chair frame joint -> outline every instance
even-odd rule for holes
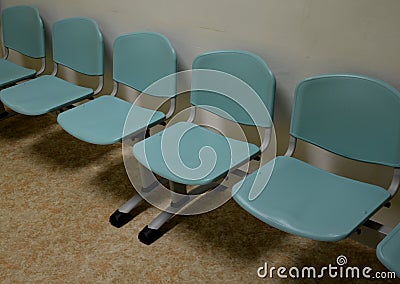
[[[296,137],[290,135],[289,143],[286,153],[285,152],[284,156],[288,156],[289,157],[293,156],[294,153],[296,149],[297,139]]]
[[[394,168],[394,171],[391,183],[388,189],[389,193],[390,193],[392,198],[395,196],[399,188],[400,184],[400,168]]]

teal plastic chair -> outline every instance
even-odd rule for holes
[[[176,73],[176,55],[174,50],[167,38],[160,34],[148,32],[142,32],[122,35],[116,38],[113,49],[113,71],[114,89],[111,95],[105,95],[59,114],[57,119],[62,128],[75,137],[86,142],[101,145],[106,145],[120,142],[127,136],[131,136],[142,130],[160,123],[166,119],[166,114],[140,107],[116,97],[119,83],[142,92],[153,83],[164,77]],[[140,113],[141,121],[136,121],[135,127],[124,133],[123,129],[125,121],[131,108],[131,111]],[[175,105],[176,85],[171,84],[170,89],[162,93],[148,94],[155,96],[161,95],[172,99],[170,115],[173,113]],[[148,117],[149,122],[145,121]]]
[[[127,138],[140,138],[144,137],[143,133],[153,126],[162,123],[174,113],[176,96],[176,76],[170,76],[169,84],[163,87],[162,92],[151,92],[153,83],[171,74],[176,74],[177,62],[175,51],[166,37],[158,33],[148,32],[140,32],[122,35],[115,39],[113,50],[113,70],[114,88],[111,95],[104,95],[58,115],[57,119],[62,128],[75,137],[86,142],[101,145],[113,144]],[[138,106],[116,97],[119,84],[127,86],[151,96],[162,97],[170,100],[170,108],[167,114]],[[111,215],[110,220],[111,224],[117,227],[121,227],[134,218],[129,212],[142,200],[141,195],[136,195]],[[134,123],[124,130],[124,126],[130,112],[136,113]]]
[[[384,82],[363,76],[340,74],[314,77],[300,82],[296,90],[291,122],[289,147],[286,155],[275,158],[234,186],[232,193],[235,201],[245,210],[262,221],[285,232],[315,240],[326,241],[338,241],[346,238],[361,226],[380,208],[386,204],[397,191],[399,185],[400,149],[400,93],[395,89]],[[388,190],[377,186],[336,175],[308,164],[293,157],[297,138],[341,156],[354,160],[394,167],[393,180]],[[269,180],[262,177],[271,174]]]
[[[400,277],[400,224],[398,224],[378,245],[376,252],[378,258],[381,262],[387,268],[391,271],[395,272],[397,277]]]
[[[44,27],[37,8],[29,6],[22,5],[7,8],[2,11],[1,19],[3,38],[3,42],[5,53],[4,57],[0,61],[0,89],[6,88],[22,80],[29,79],[41,74],[45,69],[45,42]],[[8,59],[10,49],[30,58],[37,59],[41,59],[41,66],[39,70],[31,69],[14,63]],[[3,105],[0,103],[0,118],[4,118],[9,115],[5,110]]]
[[[240,124],[267,127],[271,127],[271,123],[268,119],[262,122],[255,120],[260,113],[253,115],[249,110],[242,107],[240,99],[250,102],[254,99],[255,106],[262,105],[261,116],[265,118],[272,116],[275,92],[275,80],[272,73],[264,61],[259,57],[249,52],[229,50],[206,53],[199,56],[193,61],[192,89],[190,101],[193,107],[189,120],[185,122],[179,122],[152,136],[134,145],[133,154],[142,166],[149,171],[169,181],[171,190],[184,196],[180,200],[172,198],[171,206],[164,211],[139,233],[139,241],[149,245],[162,235],[160,228],[182,208],[189,205],[192,200],[187,196],[201,193],[216,187],[229,171],[236,169],[261,153],[263,146],[259,147],[250,143],[230,138],[195,123],[196,109],[204,109],[222,117]],[[253,90],[256,98],[244,97],[234,97],[229,91],[223,95],[224,91],[229,90],[224,75],[237,80],[230,81],[235,89],[235,83],[239,81]],[[187,174],[201,165],[213,168],[207,173]],[[207,158],[208,153],[202,156],[202,151],[208,148],[213,150],[216,156],[215,163]],[[176,165],[180,158],[185,166],[171,169],[171,165]],[[197,186],[188,193],[187,185]],[[175,148],[179,157],[170,154]],[[176,143],[177,136],[182,138]]]
[[[99,93],[103,86],[103,41],[101,33],[95,21],[88,18],[70,18],[58,21],[53,24],[52,31],[53,54],[54,68],[52,75],[44,75],[1,91],[0,96],[2,103],[14,111],[21,114],[34,116],[44,114],[70,106],[77,102],[91,97]],[[56,76],[59,64],[64,66],[79,73],[91,76],[99,76],[99,83],[97,88],[94,92],[93,89],[76,85],[60,78]]]

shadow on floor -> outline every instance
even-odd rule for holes
[[[106,162],[106,155],[119,154],[119,151],[112,153],[114,151],[120,148],[118,145],[106,145],[108,146],[90,144],[79,140],[71,136],[59,127],[55,127],[54,131],[47,131],[41,135],[41,137],[31,145],[30,149],[28,149],[29,153],[34,154],[42,161],[47,163],[51,163],[57,166],[61,166],[67,168],[79,168],[97,164],[98,163]]]
[[[53,126],[57,124],[55,116],[50,114],[45,115],[41,116],[27,116],[18,114],[7,119],[0,121],[0,137],[9,140],[17,140],[29,137],[35,135],[37,132],[42,131]]]

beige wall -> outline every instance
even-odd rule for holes
[[[277,78],[277,95],[275,120],[278,138],[278,154],[283,153],[287,145],[289,121],[294,89],[298,81],[308,76],[324,73],[342,72],[359,73],[383,79],[400,90],[400,18],[398,14],[400,10],[400,1],[396,0],[220,0],[171,0],[167,1],[155,0],[138,1],[126,0],[72,0],[68,1],[34,0],[1,0],[1,8],[24,3],[38,6],[48,31],[53,22],[62,18],[74,16],[86,16],[94,18],[100,25],[106,44],[108,74],[110,74],[110,58],[112,43],[116,36],[122,33],[146,30],[161,32],[167,36],[177,51],[180,70],[188,69],[195,56],[202,52],[220,49],[245,49],[260,55],[269,65]],[[344,174],[387,186],[391,171],[383,168],[367,166],[361,166],[356,163],[351,163],[322,152],[310,154],[310,147],[301,147],[300,153],[315,164],[338,173]],[[392,226],[400,220],[400,201],[397,197],[395,207],[380,214],[377,218]],[[109,77],[106,86],[107,91],[111,88],[111,81]]]

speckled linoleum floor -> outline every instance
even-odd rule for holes
[[[100,146],[84,143],[65,133],[57,124],[54,114],[38,117],[16,116],[0,122],[0,282],[6,283],[263,283],[267,281],[282,282],[275,274],[275,279],[260,279],[257,275],[257,268],[267,262],[269,266],[301,267],[306,266],[321,267],[336,263],[338,255],[346,255],[349,265],[362,267],[369,266],[375,271],[386,271],[376,258],[374,250],[350,240],[333,243],[317,242],[289,235],[265,225],[240,209],[234,202],[230,201],[218,209],[203,215],[174,218],[168,226],[169,230],[162,238],[150,246],[139,243],[136,234],[160,212],[156,209],[143,203],[138,209],[136,218],[121,229],[113,228],[108,221],[109,215],[133,194],[134,190],[125,172],[120,145]]]

